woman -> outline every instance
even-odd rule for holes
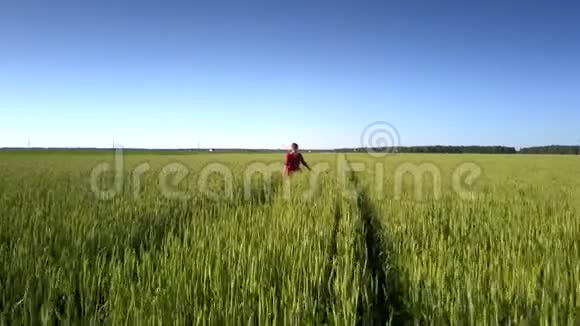
[[[300,165],[303,164],[308,170],[312,170],[311,169],[304,159],[302,155],[299,151],[296,143],[291,144],[291,150],[286,154],[285,165],[285,171],[287,175],[291,175],[292,173],[300,170]]]

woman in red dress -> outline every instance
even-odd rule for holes
[[[287,175],[291,175],[292,173],[300,170],[300,166],[301,164],[305,166],[308,170],[312,170],[311,169],[304,159],[302,155],[299,151],[298,146],[295,142],[291,146],[291,150],[286,154],[285,165],[285,171]]]

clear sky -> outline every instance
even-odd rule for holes
[[[360,135],[366,125],[378,120],[390,122],[399,132],[402,145],[497,145],[520,146],[558,144],[580,144],[580,3],[576,1],[328,1],[150,1],[89,0],[81,1],[4,1],[0,5],[0,146],[49,146],[111,147],[113,141],[126,147],[168,148],[193,147],[281,148],[294,141],[309,149],[360,146]]]

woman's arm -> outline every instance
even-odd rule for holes
[[[300,152],[300,158],[301,162],[308,170],[312,170],[304,159],[302,154]]]

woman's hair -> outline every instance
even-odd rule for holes
[[[292,143],[291,147],[294,148],[298,148],[299,147],[297,143]]]

